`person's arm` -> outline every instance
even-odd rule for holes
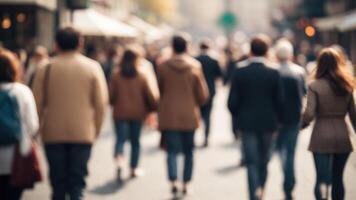
[[[43,92],[44,86],[44,80],[46,68],[47,66],[46,67],[40,68],[36,71],[31,89],[32,89],[36,105],[37,105],[37,112],[39,116],[39,119],[42,119],[42,114],[44,99],[44,90]]]
[[[144,90],[144,95],[146,103],[146,104],[148,107],[149,112],[152,112],[157,110],[158,108],[158,99],[157,95],[155,95],[151,85],[149,84],[149,80],[145,79],[144,82],[144,86],[143,84]]]
[[[307,102],[305,110],[303,114],[302,121],[302,128],[304,128],[308,126],[313,120],[315,118],[317,105],[317,95],[315,91],[313,91],[309,86],[309,88],[307,92]]]
[[[117,73],[119,72],[114,72],[116,73],[112,75],[110,80],[109,89],[109,96],[110,104],[113,105],[115,104],[117,96],[118,89],[117,88],[117,75],[118,77]]]
[[[26,91],[24,91],[25,99],[24,114],[25,116],[23,117],[26,128],[27,134],[29,134],[31,136],[35,136],[35,134],[37,134],[39,127],[39,122],[36,105],[34,97],[31,91],[26,86]]]
[[[232,115],[236,115],[237,113],[239,101],[239,97],[238,86],[239,86],[238,81],[237,74],[238,76],[238,71],[236,68],[233,73],[231,77],[231,86],[228,99],[228,108],[230,112]]]
[[[198,102],[199,106],[203,106],[207,101],[209,97],[209,93],[206,81],[203,75],[203,73],[201,67],[197,70],[197,71],[195,75],[195,81],[194,92],[196,96],[197,104]]]
[[[348,107],[348,111],[351,122],[354,129],[355,131],[356,129],[356,112],[355,105],[354,96],[352,93],[351,97]]]
[[[97,65],[94,69],[93,77],[92,84],[93,82],[92,89],[93,101],[93,105],[95,112],[95,118],[96,134],[99,135],[101,128],[105,115],[105,111],[107,107],[108,103],[108,94],[106,80],[103,72],[100,67],[100,65]]]

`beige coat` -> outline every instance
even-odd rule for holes
[[[43,108],[44,96],[44,87],[45,67],[39,69],[36,74],[33,86],[33,90],[38,110],[40,114],[41,124],[41,128],[40,132],[44,143],[80,143],[89,144],[94,142],[100,131],[104,116],[108,103],[108,98],[106,82],[100,65],[95,61],[75,52],[68,52],[59,55],[51,59],[50,64],[51,65],[48,86],[48,93],[47,106]]]
[[[352,132],[345,120],[346,114],[349,114],[351,120],[353,125],[356,126],[356,115],[354,99],[352,94],[345,96],[336,96],[333,91],[327,80],[320,79],[310,83],[307,95],[307,106],[303,116],[304,123],[309,124],[315,117],[315,124],[313,130],[309,147],[310,151],[318,153],[345,153],[353,150],[350,135]]]
[[[158,81],[161,97],[158,110],[159,126],[160,130],[178,130],[180,131],[193,130],[198,127],[200,119],[200,108],[207,100],[209,95],[206,83],[202,73],[201,64],[193,58],[187,55],[176,55],[158,67],[157,73]]]

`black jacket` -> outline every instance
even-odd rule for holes
[[[238,130],[248,132],[272,132],[277,129],[283,101],[283,91],[281,83],[280,75],[278,70],[266,65],[265,62],[248,60],[238,64],[237,67],[233,74],[228,102],[228,108],[237,121]]]
[[[281,123],[288,125],[298,123],[300,122],[302,107],[302,100],[305,95],[307,90],[305,80],[305,70],[301,67],[292,63],[285,63],[280,65],[279,69],[282,80],[282,82],[284,89],[284,101],[283,103]]]
[[[207,83],[210,95],[210,97],[213,97],[214,96],[216,91],[215,86],[215,81],[220,77],[222,77],[222,72],[219,65],[218,61],[207,55],[203,54],[201,55],[199,55],[196,59],[201,63],[205,79]]]

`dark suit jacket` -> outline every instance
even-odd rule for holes
[[[279,69],[282,80],[283,87],[284,91],[284,100],[283,104],[282,113],[281,123],[288,125],[299,123],[301,118],[302,104],[303,97],[306,95],[306,89],[307,91],[305,80],[305,72],[304,68],[292,63],[284,63],[280,65]]]
[[[210,97],[213,97],[214,96],[216,91],[215,86],[215,81],[220,77],[222,77],[222,72],[219,65],[218,61],[207,55],[203,54],[201,55],[199,55],[196,59],[201,63],[205,79],[207,83],[210,95]]]
[[[272,132],[276,130],[278,126],[281,106],[283,99],[283,92],[281,86],[279,71],[269,66],[267,66],[266,61],[254,61],[251,59],[238,64],[232,78],[231,89],[228,101],[228,108],[237,121],[238,130],[252,132]]]

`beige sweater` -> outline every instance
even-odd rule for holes
[[[59,55],[51,59],[50,63],[51,67],[49,73],[47,106],[43,109],[44,93],[43,88],[46,67],[40,68],[36,74],[33,85],[33,90],[41,122],[41,128],[40,130],[42,138],[45,143],[80,143],[89,144],[94,142],[98,135],[104,118],[105,110],[108,104],[108,98],[106,82],[100,65],[95,61],[75,52],[67,52]]]

